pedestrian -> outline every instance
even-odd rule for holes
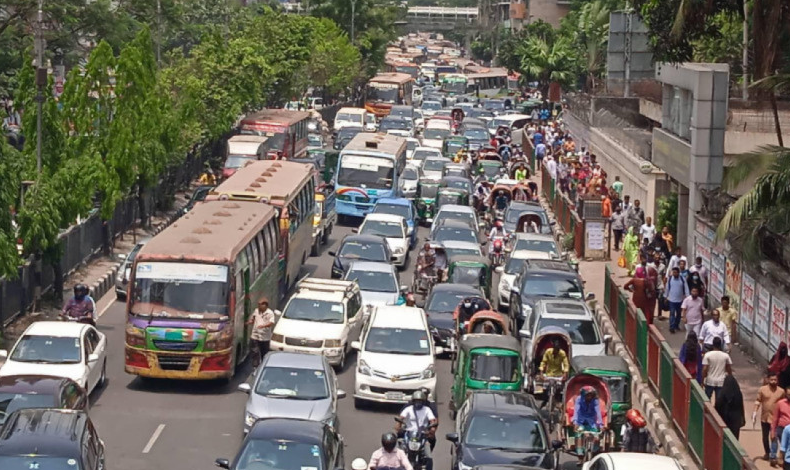
[[[614,182],[612,183],[612,187],[617,193],[619,197],[622,197],[622,195],[624,187],[623,183],[620,181],[620,177],[619,176],[615,176]]]
[[[757,412],[760,411],[760,418],[762,437],[762,441],[764,452],[764,460],[770,461],[772,466],[776,465],[777,442],[770,438],[771,432],[771,424],[774,410],[778,401],[782,399],[785,395],[785,391],[778,386],[778,379],[776,374],[769,373],[767,377],[767,383],[759,388],[755,402],[752,417],[752,422],[756,422]]]
[[[602,202],[601,211],[601,216],[607,219],[611,217],[612,211],[611,199],[610,199],[608,194],[603,194],[601,197]]]
[[[721,339],[725,350],[730,350],[730,334],[725,324],[720,319],[720,315],[718,310],[713,310],[711,313],[711,318],[703,323],[700,332],[700,342],[702,345],[704,351],[710,351],[712,347],[713,339],[717,337]]]
[[[651,244],[656,236],[656,231],[657,231],[656,227],[652,223],[652,217],[646,217],[645,222],[639,229],[640,239],[648,239]]]
[[[625,228],[625,214],[620,206],[616,206],[614,212],[611,217],[611,227],[614,237],[614,250],[619,252],[620,248],[620,242],[623,236]]]
[[[639,251],[639,243],[638,238],[634,231],[633,227],[629,226],[623,242],[623,250],[626,261],[626,266],[628,270],[628,276],[633,276],[638,259]]]
[[[656,282],[657,300],[657,309],[658,313],[657,317],[659,320],[663,320],[663,311],[667,310],[666,299],[664,293],[664,281],[666,277],[666,266],[660,253],[655,251],[653,258],[652,265],[656,270],[657,274]]]
[[[703,319],[704,303],[701,297],[699,297],[699,292],[697,288],[691,288],[690,290],[691,294],[683,300],[681,307],[681,316],[686,326],[687,333],[690,331],[694,331],[699,338],[701,331],[701,327]]]
[[[663,237],[659,234],[654,237],[651,244],[655,251],[660,252],[662,257],[668,260],[670,256],[670,251],[666,242]]]
[[[790,470],[790,466],[788,466],[788,443],[785,439],[786,430],[790,431],[790,389],[786,387],[784,397],[777,402],[774,410],[771,428],[771,433],[770,437],[772,441],[780,440],[779,447],[779,453],[778,457],[782,459],[784,469]],[[776,466],[775,461],[771,466]]]
[[[645,222],[645,217],[644,210],[640,206],[640,200],[636,199],[632,205],[629,210],[629,226],[634,227],[636,231],[639,231],[641,227]]]
[[[668,227],[664,226],[662,229],[661,236],[662,238],[665,242],[668,249],[668,253],[672,252],[674,243],[673,235],[670,232]]]
[[[258,302],[258,306],[251,316],[247,323],[253,325],[252,331],[250,336],[252,341],[253,364],[256,368],[260,364],[269,350],[273,327],[275,323],[275,317],[274,313],[269,307],[269,300],[265,297],[261,297]]]
[[[673,254],[670,259],[667,266],[670,273],[672,269],[679,266],[680,260],[687,264],[687,258],[681,254],[681,246],[675,246],[673,250]]]
[[[739,439],[740,430],[746,423],[745,418],[743,394],[735,377],[730,374],[725,377],[721,390],[716,393],[716,397],[715,408],[721,418],[733,434],[736,439]]]
[[[722,340],[718,337],[713,340],[713,349],[704,355],[702,360],[703,370],[702,375],[705,388],[705,392],[708,398],[711,398],[714,393],[718,394],[724,383],[725,376],[732,373],[732,362],[730,357],[727,353],[722,351]]]
[[[738,311],[730,305],[730,297],[726,295],[721,297],[720,302],[721,306],[717,309],[720,317],[720,321],[726,325],[732,344],[738,344],[736,327],[737,328]]]
[[[706,287],[708,284],[708,270],[702,263],[702,259],[699,255],[695,258],[695,262],[689,269],[689,273],[699,273],[702,282]]]
[[[670,333],[674,333],[680,329],[682,306],[684,299],[691,295],[687,283],[681,278],[679,268],[676,267],[672,269],[672,274],[668,277],[666,281],[664,294],[667,300],[669,313],[669,325]]]
[[[655,287],[655,280],[657,276],[655,269],[646,266],[646,258],[642,257],[640,267],[644,273],[644,277],[635,276],[624,285],[624,289],[632,292],[632,301],[637,308],[641,309],[646,318],[648,324],[653,324],[653,317],[657,295]]]
[[[698,271],[692,272],[689,269],[686,275],[686,279],[690,290],[695,288],[699,291],[699,295],[703,300],[703,306],[707,309],[706,294],[706,286],[702,279],[701,275]],[[680,264],[685,266],[685,263],[681,261]],[[683,269],[681,269],[681,275],[683,275]]]
[[[627,216],[632,206],[631,202],[630,201],[630,195],[625,195],[623,198],[623,210],[626,214]]]
[[[790,355],[788,355],[788,346],[786,342],[780,342],[779,347],[769,363],[768,372],[777,375],[779,387],[783,389],[790,387]]]
[[[703,353],[697,337],[696,333],[692,331],[687,336],[679,351],[679,360],[684,366],[687,371],[698,383],[702,384],[702,372],[703,368],[702,361]]]

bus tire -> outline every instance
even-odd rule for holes
[[[333,228],[334,227],[331,223],[324,232],[321,237],[321,243],[323,244],[327,244],[329,240],[329,237],[331,233]]]
[[[317,236],[315,241],[314,242],[311,247],[310,256],[315,257],[319,255],[320,251],[321,236]]]

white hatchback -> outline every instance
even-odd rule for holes
[[[393,214],[377,213],[369,213],[365,218],[357,231],[361,235],[376,235],[385,238],[391,251],[394,264],[401,268],[406,266],[409,252],[409,242],[408,227],[404,218]]]
[[[442,353],[444,349],[435,346],[430,332],[426,315],[421,308],[401,306],[377,307],[372,313],[363,330],[360,341],[352,342],[352,347],[359,351],[355,377],[355,406],[359,407],[365,401],[371,401],[389,403],[405,403],[410,401],[412,393],[416,390],[427,388],[431,396],[435,396],[436,383],[435,356]]]
[[[106,336],[91,325],[75,322],[42,321],[32,323],[19,338],[10,353],[5,350],[0,350],[0,357],[7,359],[0,371],[0,377],[18,375],[42,375],[64,377],[74,380],[90,394],[97,386],[102,387],[106,383],[107,341]]]

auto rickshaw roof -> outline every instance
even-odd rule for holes
[[[521,347],[520,341],[511,336],[501,335],[479,334],[468,334],[463,336],[459,344],[460,349],[469,352],[476,349],[488,348],[493,349],[501,349],[513,351],[520,353]]]
[[[502,161],[498,159],[494,160],[490,160],[484,159],[486,160],[478,160],[478,164],[484,166],[499,166],[499,167],[503,166],[503,165]]]
[[[444,182],[458,182],[471,183],[471,179],[461,176],[453,176],[447,175],[449,176],[444,176],[441,181]]]
[[[576,372],[584,372],[589,373],[593,370],[604,371],[608,371],[630,375],[631,373],[628,364],[623,358],[618,355],[612,356],[576,356],[571,359],[571,367]]]
[[[465,136],[461,135],[451,135],[445,138],[445,142],[449,143],[453,143],[458,142],[467,143],[469,139]]]
[[[483,265],[490,268],[491,262],[488,258],[484,256],[466,255],[455,255],[450,258],[449,263],[453,264],[457,263],[461,263],[471,265]]]

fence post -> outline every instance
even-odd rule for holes
[[[688,420],[690,396],[690,382],[692,378],[684,366],[678,359],[673,360],[674,365],[673,384],[672,409],[671,417],[675,426],[681,437],[688,437]]]
[[[689,383],[690,396],[689,394],[689,404],[687,432],[687,438],[689,443],[692,457],[698,462],[702,462],[705,441],[704,436],[704,414],[705,406],[709,401],[705,394],[703,389],[696,380],[691,380]]]
[[[664,409],[668,414],[672,414],[673,398],[673,383],[675,354],[668,342],[664,341],[661,344],[659,371],[659,395],[661,403]]]
[[[624,338],[626,347],[632,358],[636,358],[637,325],[636,312],[635,308],[632,303],[628,302],[625,314],[626,319],[625,332]]]
[[[648,352],[647,356],[648,366],[648,384],[655,393],[658,393],[659,387],[659,381],[661,345],[665,340],[663,336],[654,325],[649,325],[648,330]]]
[[[617,321],[617,329],[622,338],[625,338],[626,322],[626,313],[628,302],[624,292],[618,289],[618,298]]]
[[[636,336],[636,348],[635,357],[640,373],[645,380],[647,377],[647,340],[647,330],[648,326],[647,321],[641,309],[636,309],[636,316],[637,327]]]
[[[611,273],[608,264],[606,264],[605,267],[604,292],[604,296],[603,303],[605,309],[610,316],[611,314],[610,308],[611,290],[611,283],[612,285]]]
[[[716,411],[713,405],[709,401],[704,404],[704,427],[703,436],[704,440],[703,463],[705,470],[722,470],[723,436],[724,430],[726,426]]]

